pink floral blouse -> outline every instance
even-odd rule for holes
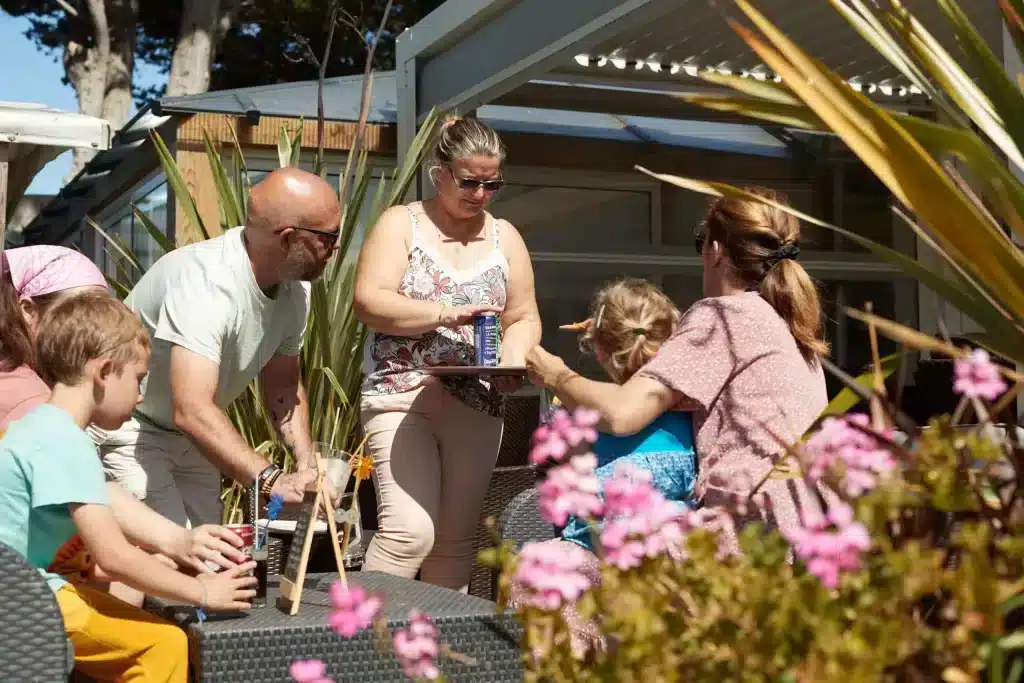
[[[503,309],[507,299],[508,262],[500,248],[497,223],[491,216],[492,248],[485,257],[468,269],[458,270],[449,267],[421,237],[417,212],[408,206],[412,223],[412,238],[408,259],[409,265],[399,288],[400,293],[412,299],[437,302],[453,307],[470,304],[490,304]],[[398,394],[418,388],[427,377],[417,368],[448,365],[472,365],[474,357],[473,325],[466,325],[458,328],[438,328],[419,337],[402,337],[371,331],[364,350],[364,380],[361,391],[365,395]],[[497,416],[503,412],[504,398],[483,379],[467,377],[442,377],[441,381],[448,391],[473,408]]]
[[[684,395],[684,408],[693,410],[697,449],[701,463],[695,493],[709,511],[727,501],[733,494],[748,495],[785,452],[784,445],[796,442],[827,405],[824,374],[818,362],[808,363],[800,352],[787,324],[756,291],[736,295],[702,299],[687,310],[674,334],[639,374],[656,380]],[[798,509],[807,503],[816,504],[809,489],[798,479],[769,479],[762,488],[770,503],[750,507],[750,519],[759,519],[783,531],[791,530],[799,523]],[[736,550],[734,530],[726,529],[724,541],[731,550]]]

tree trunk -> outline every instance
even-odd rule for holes
[[[241,0],[184,0],[180,36],[172,57],[169,82],[166,94],[170,96],[181,96],[205,92],[209,88],[212,65],[221,39],[230,27]]]
[[[110,51],[107,63],[106,78],[106,86],[102,109],[102,117],[108,120],[113,130],[119,130],[128,120],[132,106],[132,81],[136,40],[136,24],[138,13],[138,0],[106,0],[110,38]]]
[[[115,131],[127,121],[131,108],[131,90],[138,0],[87,0],[84,11],[77,17],[68,17],[74,28],[73,37],[65,47],[64,64],[67,77],[78,96],[80,113],[107,119]],[[86,148],[76,148],[73,153],[73,165],[64,182],[75,177],[96,152]]]

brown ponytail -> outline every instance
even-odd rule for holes
[[[31,332],[22,314],[18,295],[9,274],[5,273],[0,279],[0,371],[9,372],[21,366],[34,364],[34,344]]]
[[[829,352],[829,346],[823,337],[824,324],[817,287],[805,270],[795,259],[801,226],[795,217],[779,208],[755,201],[731,197],[722,197],[712,201],[706,222],[706,238],[722,244],[739,280],[758,291],[786,322],[802,354],[808,362]],[[769,189],[754,187],[745,190],[783,205],[789,205],[786,196]]]

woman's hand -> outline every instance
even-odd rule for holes
[[[246,561],[246,556],[239,550],[243,545],[242,539],[235,533],[223,527],[215,525],[205,525],[189,530],[184,530],[180,542],[170,551],[169,558],[181,566],[190,568],[199,573],[208,573],[212,569],[205,563],[209,562],[223,569],[230,569]]]
[[[450,328],[463,326],[471,323],[475,316],[487,313],[501,314],[502,309],[493,305],[483,304],[471,304],[454,307],[443,306],[439,314],[438,321],[441,326]]]
[[[553,388],[559,377],[570,371],[562,359],[546,351],[539,345],[533,347],[526,357],[526,364],[531,382],[538,386],[545,386]]]

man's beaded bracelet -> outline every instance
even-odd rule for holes
[[[260,493],[264,498],[269,498],[277,479],[281,476],[282,470],[275,465],[271,465],[259,474],[260,486]]]

